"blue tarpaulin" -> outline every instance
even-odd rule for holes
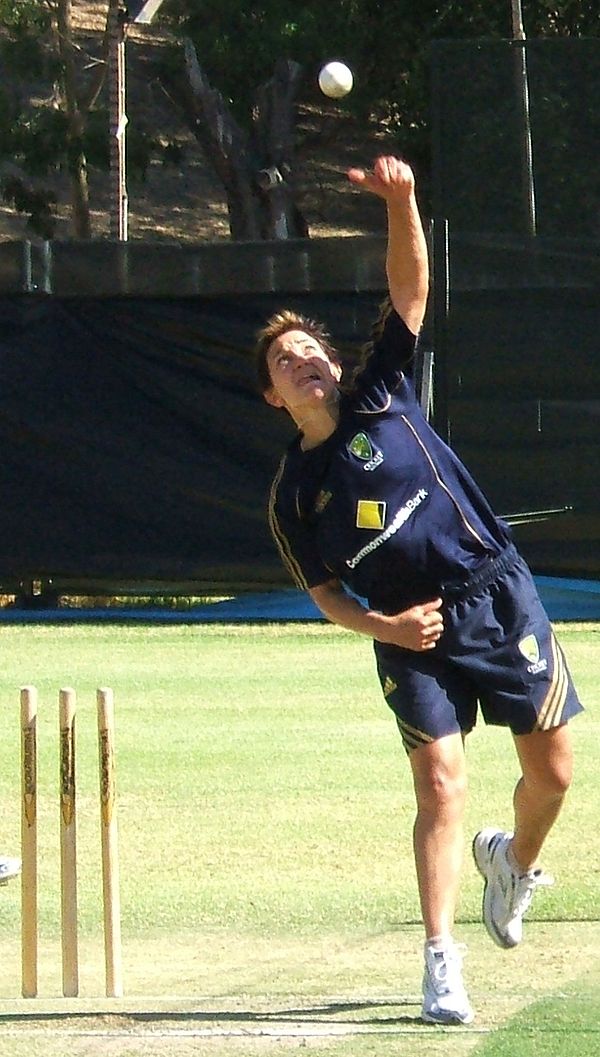
[[[24,609],[7,607],[0,610],[0,623],[20,623],[58,622],[65,623],[85,622],[188,623],[298,622],[322,619],[321,614],[308,595],[295,589],[250,593],[216,602],[176,610],[135,606],[87,608],[72,608]],[[542,600],[552,621],[600,621],[600,580],[587,580],[537,576],[535,580]]]

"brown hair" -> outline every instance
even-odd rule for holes
[[[257,334],[255,348],[256,368],[260,392],[264,393],[273,385],[267,361],[268,352],[273,342],[287,332],[293,330],[300,330],[316,340],[333,363],[340,364],[340,358],[332,343],[332,340],[324,325],[297,312],[285,309],[274,314]]]

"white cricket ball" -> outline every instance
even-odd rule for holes
[[[318,81],[321,91],[327,96],[331,98],[342,98],[350,92],[353,86],[353,75],[349,67],[343,63],[338,61],[331,61],[323,66],[319,72]]]

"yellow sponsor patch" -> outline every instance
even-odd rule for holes
[[[386,503],[382,501],[366,500],[362,499],[357,502],[356,524],[356,528],[378,530],[383,529],[385,525]]]

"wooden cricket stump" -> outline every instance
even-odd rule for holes
[[[21,939],[22,996],[26,998],[36,998],[38,988],[38,903],[37,860],[37,692],[34,686],[24,686],[20,692],[21,738],[21,854],[22,862],[21,885],[21,916],[22,922]]]
[[[115,769],[114,708],[113,691],[109,688],[99,688],[97,694],[101,827],[105,961],[106,997],[121,997],[123,993],[121,947],[118,841],[117,821],[115,808],[116,794]]]
[[[61,937],[62,959],[62,989],[64,997],[76,997],[79,992],[78,943],[76,800],[75,765],[75,730],[76,696],[74,689],[67,688],[59,690],[60,785],[60,848],[61,870]]]
[[[35,998],[38,994],[38,854],[37,831],[38,799],[38,754],[37,733],[38,695],[35,686],[23,686],[20,693],[21,755],[21,849],[22,865],[21,888],[21,961],[23,998]],[[59,690],[59,767],[61,916],[62,989],[64,997],[77,997],[79,993],[77,864],[76,749],[76,693],[71,687]],[[106,997],[121,997],[123,993],[115,766],[114,700],[111,688],[101,688],[96,691],[98,739],[105,973]]]

